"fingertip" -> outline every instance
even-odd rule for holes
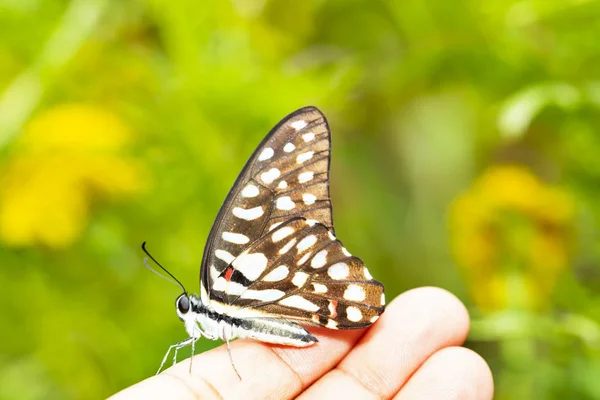
[[[441,349],[429,358],[401,389],[394,399],[398,400],[420,398],[435,398],[441,400],[460,399],[471,400],[489,400],[493,399],[494,386],[492,373],[488,365],[480,355],[467,348],[454,346]]]
[[[470,327],[470,317],[467,308],[459,298],[447,290],[442,288],[430,286],[426,286],[409,290],[396,297],[386,308],[384,314],[402,314],[409,310],[424,310],[421,312],[414,312],[411,314],[418,314],[420,318],[439,318],[440,314],[445,316],[442,321],[431,321],[431,323],[424,323],[420,326],[427,327],[437,326],[443,321],[445,329],[450,329],[454,344],[461,344],[466,340]],[[393,323],[399,319],[394,317],[384,318],[384,321]]]
[[[470,380],[471,384],[468,388],[468,393],[464,397],[480,400],[484,400],[493,399],[494,389],[494,381],[492,372],[488,364],[481,355],[468,348],[462,347],[449,347],[441,351],[450,352],[454,359],[462,359],[463,368],[466,381]]]

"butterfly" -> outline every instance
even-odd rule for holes
[[[174,363],[179,349],[195,343],[200,337],[225,340],[229,350],[229,341],[238,338],[249,338],[263,342],[300,347],[312,345],[318,341],[302,324],[321,326],[332,329],[353,329],[366,327],[374,323],[384,311],[385,299],[383,285],[372,277],[362,260],[350,254],[335,236],[329,190],[329,172],[331,145],[329,125],[324,115],[315,107],[304,107],[290,114],[277,124],[257,147],[233,185],[212,227],[204,251],[200,274],[200,295],[189,294],[181,283],[144,250],[184,291],[175,301],[178,316],[184,322],[188,338],[170,347],[159,368],[159,373],[171,350],[175,348]],[[240,376],[232,360],[234,371]]]

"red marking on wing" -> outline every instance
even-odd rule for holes
[[[225,272],[225,276],[224,276],[226,281],[230,281],[231,277],[233,273],[233,269],[230,267],[228,268],[227,268]]]
[[[330,313],[329,317],[332,318],[336,318],[338,314],[337,313],[337,308],[338,302],[335,300],[330,300],[329,303],[329,309]]]

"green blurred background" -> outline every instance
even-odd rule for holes
[[[149,249],[189,287],[197,288],[198,270],[206,237],[224,197],[250,153],[270,128],[289,112],[306,105],[316,105],[328,116],[333,133],[332,192],[337,233],[351,251],[359,255],[386,286],[388,299],[419,285],[437,285],[452,291],[467,304],[474,320],[468,346],[480,352],[493,368],[498,399],[600,399],[600,135],[600,0],[456,0],[218,0],[0,0],[0,399],[83,399],[104,397],[154,373],[168,345],[186,337],[173,307],[178,290],[142,268],[141,242],[147,239]],[[200,341],[199,351],[218,344]]]

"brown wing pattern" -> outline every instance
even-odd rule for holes
[[[265,138],[252,155],[228,195],[211,230],[204,252],[201,270],[201,285],[204,292],[210,295],[213,282],[243,250],[276,225],[296,216],[301,216],[316,220],[333,230],[333,226],[328,182],[330,147],[330,131],[324,115],[315,107],[305,107],[285,117]]]
[[[364,328],[374,322],[384,310],[383,285],[372,278],[368,270],[360,259],[349,254],[326,226],[316,221],[298,217],[281,224],[260,238],[240,254],[215,281],[212,289],[213,301],[233,306],[241,312],[249,309],[277,317],[293,319],[334,329]]]

